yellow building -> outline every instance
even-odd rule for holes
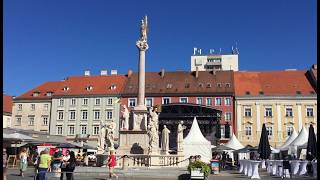
[[[243,145],[249,144],[255,146],[259,144],[262,126],[265,122],[268,133],[270,145],[276,148],[281,146],[289,135],[291,135],[293,128],[298,132],[303,127],[309,128],[310,124],[314,126],[316,132],[317,116],[317,96],[315,91],[308,80],[306,71],[290,70],[292,71],[248,72],[234,72],[235,94],[235,123],[237,126],[237,132],[236,133],[239,140]]]

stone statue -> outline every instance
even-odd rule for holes
[[[170,131],[166,126],[165,124],[164,127],[162,131],[162,139],[161,146],[161,150],[164,154],[168,154],[169,146],[169,135]]]
[[[114,122],[111,123],[106,126],[107,133],[106,134],[106,138],[109,143],[109,146],[108,146],[110,150],[113,150],[114,148],[114,132],[116,125]]]
[[[155,109],[154,112],[152,107],[150,107],[149,112],[151,119],[150,118],[150,123],[151,123],[155,126],[156,130],[157,132],[158,130],[158,122],[159,116],[156,111]]]
[[[123,116],[122,122],[121,129],[126,130],[130,129],[129,128],[129,117],[130,115],[128,110],[126,106],[127,105],[122,105],[122,106],[124,109],[124,111],[122,111],[122,118]]]
[[[104,149],[105,141],[106,131],[105,127],[106,129],[106,126],[103,121],[104,120],[100,120],[100,129],[99,136],[98,140],[99,138],[98,144],[100,148]]]
[[[149,154],[156,153],[154,154],[158,153],[159,142],[158,127],[158,115],[155,111],[151,111],[153,110],[152,106],[149,110],[150,119],[147,131],[148,132],[149,140]]]
[[[177,151],[180,152],[178,151],[183,151],[183,130],[186,129],[186,126],[181,125],[183,124],[183,121],[182,121],[178,124],[177,133]]]
[[[140,39],[141,41],[145,41],[146,43],[147,39],[148,26],[147,17],[148,16],[145,16],[144,19],[141,20],[140,35]]]

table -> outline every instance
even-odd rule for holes
[[[262,161],[252,161],[250,162],[253,170],[252,169],[252,174],[251,179],[260,179],[259,172],[258,171],[258,167],[261,162]]]
[[[300,161],[298,160],[291,160],[290,163],[291,169],[291,173],[292,175],[296,175],[298,173],[299,169]]]
[[[261,163],[261,168],[266,169],[266,163],[265,165],[266,161],[267,160],[262,160]]]
[[[283,173],[283,160],[276,160],[277,166],[277,170],[276,174],[278,177],[282,177]]]
[[[243,173],[242,172],[244,168],[243,169],[244,164],[243,160],[239,160],[240,168],[239,169],[239,173]]]
[[[265,161],[267,162],[267,172],[270,173],[272,172],[272,161],[270,160]]]
[[[313,177],[317,177],[317,160],[313,161],[311,161],[311,162],[313,169]]]
[[[248,160],[243,161],[244,163],[244,174],[247,175],[248,170],[247,172],[248,168]]]
[[[300,176],[306,174],[307,172],[306,165],[307,167],[308,161],[300,161],[299,174]]]
[[[251,161],[248,161],[248,167],[247,172],[248,170],[247,175],[249,177],[253,176],[252,175],[252,166]]]
[[[272,160],[272,172],[271,170],[272,175],[276,175],[277,173],[277,162],[274,160]]]

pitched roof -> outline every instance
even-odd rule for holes
[[[316,94],[307,78],[306,71],[294,70],[296,71],[276,71],[254,72],[234,72],[235,96],[257,96],[261,95],[268,96],[292,96],[303,95],[303,96]]]
[[[123,75],[111,75],[109,76],[76,76],[70,77],[62,81],[51,82],[47,82],[27,92],[16,98],[16,100],[27,99],[50,99],[56,96],[64,96],[87,95],[112,95],[119,94],[123,91],[127,78]],[[52,92],[52,96],[47,96],[47,92],[48,93]],[[35,93],[38,93],[37,96],[32,95]]]
[[[3,94],[3,112],[8,113],[12,113],[12,108],[13,104],[12,101],[13,97],[11,96],[10,96]]]
[[[173,94],[215,94],[233,94],[234,90],[233,83],[233,71],[216,71],[215,73],[207,71],[198,71],[198,78],[196,78],[196,72],[178,71],[176,72],[164,72],[164,76],[161,76],[161,72],[146,72],[145,89],[146,95],[151,94],[164,94],[168,95]],[[138,95],[138,73],[134,73],[128,77],[128,82],[124,90],[123,95]],[[227,82],[231,86],[227,87]]]

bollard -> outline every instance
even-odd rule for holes
[[[123,157],[122,171],[123,170],[128,170],[128,159],[126,155]]]

